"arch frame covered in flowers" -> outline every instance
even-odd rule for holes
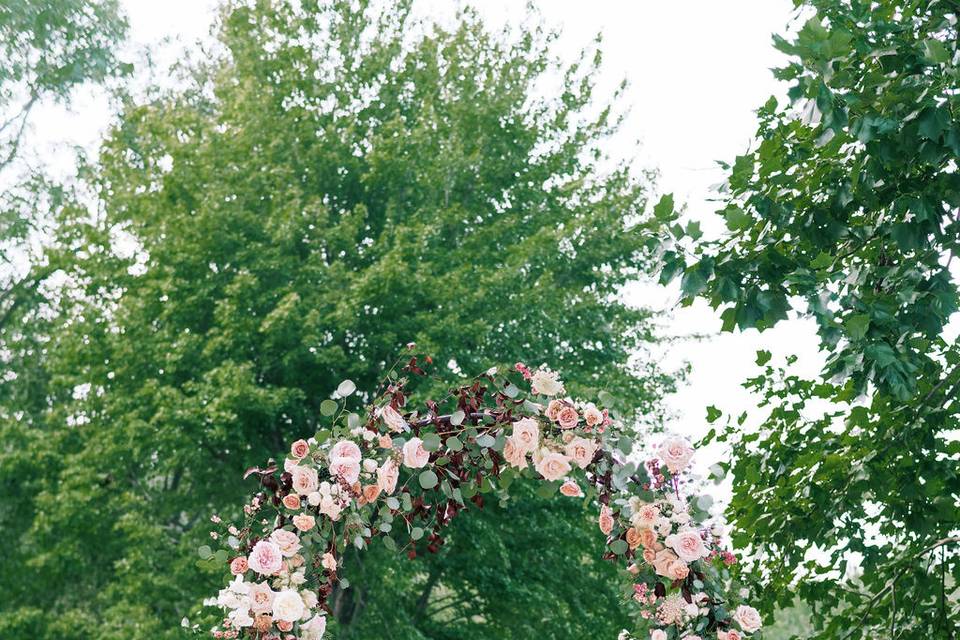
[[[426,375],[414,355],[392,367],[362,414],[346,410],[356,386],[346,380],[320,408],[329,425],[310,438],[295,441],[283,463],[248,469],[243,478],[258,477],[261,487],[243,508],[243,520],[230,524],[213,515],[211,537],[223,547],[215,551],[205,544],[199,551],[204,563],[224,566],[230,582],[205,604],[223,609],[222,622],[210,631],[214,638],[254,638],[258,640],[320,640],[325,634],[332,593],[347,582],[340,572],[342,554],[349,544],[361,550],[377,539],[412,558],[443,545],[443,528],[470,502],[483,506],[484,494],[505,494],[515,478],[524,477],[541,481],[543,492],[588,500],[597,506],[597,526],[604,540],[603,557],[621,564],[625,602],[636,624],[620,638],[649,638],[653,640],[739,640],[760,635],[761,619],[755,608],[727,599],[733,588],[729,567],[737,559],[723,548],[719,524],[711,518],[709,496],[697,495],[687,473],[694,450],[684,438],[667,436],[656,449],[656,456],[640,464],[632,459],[635,440],[611,411],[612,397],[601,391],[598,403],[568,399],[558,374],[544,366],[532,370],[520,362],[508,373],[492,369],[416,411],[408,405],[410,377]]]

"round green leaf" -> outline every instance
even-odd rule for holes
[[[610,544],[610,548],[612,552],[618,555],[622,555],[625,554],[628,548],[628,544],[623,540],[618,539]]]
[[[428,490],[436,487],[438,483],[438,477],[434,471],[428,469],[422,472],[419,476],[419,483],[423,489]]]
[[[414,541],[419,540],[423,537],[425,532],[422,528],[418,527],[414,527],[410,532],[410,536]]]
[[[321,402],[320,409],[321,414],[325,416],[330,416],[334,414],[338,408],[338,404],[334,401],[330,399],[327,399]]]

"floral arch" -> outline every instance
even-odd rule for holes
[[[435,551],[443,527],[470,502],[482,504],[484,494],[505,492],[516,477],[535,478],[567,499],[587,499],[598,505],[598,529],[605,538],[604,558],[623,564],[625,606],[632,607],[637,629],[620,637],[660,640],[739,640],[757,633],[762,623],[755,608],[728,600],[733,553],[721,550],[717,527],[709,518],[710,498],[696,495],[685,473],[694,451],[684,438],[668,437],[657,447],[657,457],[641,465],[626,460],[634,445],[611,413],[593,403],[564,399],[564,387],[557,374],[545,367],[533,370],[520,363],[507,375],[492,369],[416,412],[408,407],[408,376],[425,374],[414,356],[402,367],[395,365],[374,395],[363,417],[346,411],[346,400],[356,389],[350,380],[340,384],[335,399],[322,402],[321,411],[331,424],[311,438],[294,442],[284,464],[246,470],[244,477],[259,476],[261,488],[244,507],[244,521],[229,525],[214,515],[211,536],[223,549],[200,548],[204,561],[229,567],[229,584],[205,604],[224,609],[223,623],[211,631],[214,638],[253,638],[257,640],[320,640],[327,629],[328,599],[339,581],[339,558],[348,544],[363,549],[374,539],[414,557],[419,550]]]

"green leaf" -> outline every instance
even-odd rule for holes
[[[338,403],[330,399],[326,399],[321,402],[320,407],[320,413],[324,416],[332,416],[336,412],[338,408]]]
[[[755,361],[758,366],[763,366],[769,362],[772,357],[772,352],[765,350],[758,350],[756,354],[756,361]]]
[[[740,230],[748,228],[752,225],[753,219],[738,207],[733,206],[729,206],[722,211],[722,213],[725,219],[727,228],[733,231]]]
[[[446,444],[447,448],[451,451],[457,452],[463,449],[463,444],[461,440],[456,436],[451,436],[446,440]]]
[[[441,438],[435,433],[427,433],[422,435],[422,440],[424,449],[431,452],[436,451],[441,447]]]
[[[419,527],[413,527],[410,532],[410,536],[412,540],[417,541],[423,537],[425,533],[423,529]]]
[[[435,488],[438,483],[438,475],[433,471],[428,469],[420,473],[418,477],[419,483],[423,489],[428,490]]]
[[[871,322],[870,314],[855,314],[847,318],[844,323],[847,335],[853,340],[859,340],[865,337]]]
[[[458,426],[462,424],[465,418],[465,413],[461,410],[456,410],[451,414],[450,419],[450,424],[453,426]]]
[[[205,560],[210,558],[213,553],[209,545],[203,545],[198,548],[198,553],[199,557]]]
[[[617,555],[624,555],[629,548],[627,542],[623,541],[625,540],[618,539],[612,542],[609,546],[610,550]]]

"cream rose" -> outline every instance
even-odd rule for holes
[[[290,590],[283,590],[275,595],[273,600],[272,607],[273,615],[275,619],[292,623],[298,621],[303,615],[305,608],[301,597],[296,591]]]
[[[403,464],[410,468],[420,468],[426,466],[429,460],[429,452],[424,449],[423,442],[420,438],[414,437],[405,443],[402,450],[403,456]]]
[[[580,468],[584,469],[591,463],[598,448],[596,441],[581,437],[575,437],[566,445],[565,450],[566,455]]]
[[[318,614],[300,626],[300,640],[321,640],[325,632],[327,624],[326,616]]]
[[[539,443],[540,432],[538,422],[531,418],[523,418],[513,423],[513,430],[512,437],[514,440],[514,444],[520,447],[525,454],[536,450]]]
[[[670,472],[675,474],[683,471],[688,465],[693,455],[694,451],[685,438],[674,436],[668,438],[662,442],[658,449],[658,454],[665,464]]]
[[[739,605],[733,614],[732,618],[741,628],[745,633],[752,633],[758,630],[762,627],[762,620],[758,611],[753,607],[746,605]]]
[[[679,559],[677,557],[670,549],[664,549],[658,552],[657,552],[653,562],[653,565],[657,574],[665,577],[669,577],[672,564]]]
[[[292,517],[292,522],[297,529],[303,532],[310,530],[315,526],[315,520],[314,516],[305,514],[299,514]]]
[[[566,456],[556,452],[548,451],[544,452],[535,466],[536,470],[548,481],[560,480],[570,472],[571,466]]]
[[[249,568],[263,575],[273,575],[280,571],[282,564],[282,555],[280,547],[274,542],[265,540],[261,540],[255,545],[248,558],[248,564]]]
[[[549,396],[555,396],[563,392],[564,388],[558,377],[557,373],[547,369],[541,368],[534,372],[531,378],[531,389],[534,393]]]
[[[588,426],[593,427],[597,426],[603,423],[604,419],[603,413],[592,403],[588,403],[583,410],[583,416],[585,421]]]
[[[377,470],[377,484],[383,492],[389,495],[395,491],[399,476],[399,467],[393,459],[387,459]]]
[[[667,536],[664,541],[667,546],[673,549],[677,556],[687,562],[693,562],[709,554],[699,533],[695,530],[687,529],[671,535]]]

